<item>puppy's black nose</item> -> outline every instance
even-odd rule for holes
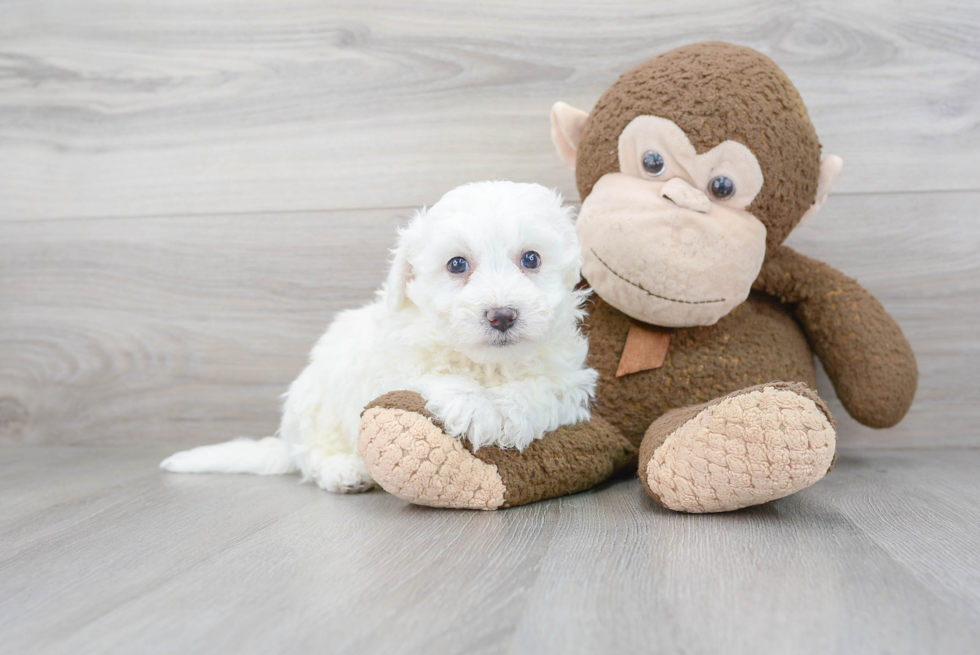
[[[518,313],[515,309],[507,307],[496,307],[491,309],[487,313],[487,318],[491,326],[495,329],[503,332],[511,328],[518,317]]]

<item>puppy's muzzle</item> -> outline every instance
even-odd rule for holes
[[[496,307],[490,309],[486,315],[488,321],[491,327],[501,332],[505,332],[513,326],[518,316],[517,310],[507,307]]]

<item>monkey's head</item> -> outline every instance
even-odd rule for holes
[[[842,165],[839,156],[820,157],[820,144],[799,94],[785,74],[770,59],[752,49],[714,41],[682,47],[659,56],[625,73],[605,92],[590,115],[559,102],[552,109],[552,137],[560,156],[575,172],[583,203],[576,227],[583,246],[583,275],[602,298],[635,319],[666,327],[712,325],[746,299],[768,253],[780,245],[793,228],[820,208]]]

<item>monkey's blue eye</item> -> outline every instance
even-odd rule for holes
[[[661,154],[654,151],[648,151],[643,154],[642,164],[645,171],[652,176],[658,176],[663,173],[665,166],[664,159]]]
[[[710,181],[709,186],[709,190],[712,196],[719,199],[726,199],[732,196],[735,192],[735,184],[731,179],[725,176],[717,176]]]
[[[462,257],[455,257],[448,262],[447,267],[450,272],[454,274],[463,274],[469,270],[469,265],[466,259]]]
[[[521,267],[528,269],[535,269],[539,267],[541,262],[539,254],[533,251],[528,251],[523,254],[521,260]]]

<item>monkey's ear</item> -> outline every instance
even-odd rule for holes
[[[827,155],[822,159],[818,180],[818,186],[815,201],[803,216],[797,225],[799,227],[807,223],[820,209],[839,174],[843,165],[843,161],[838,155]]]
[[[554,104],[551,111],[551,136],[559,156],[570,170],[575,170],[577,148],[582,135],[584,126],[589,114],[560,101]]]

